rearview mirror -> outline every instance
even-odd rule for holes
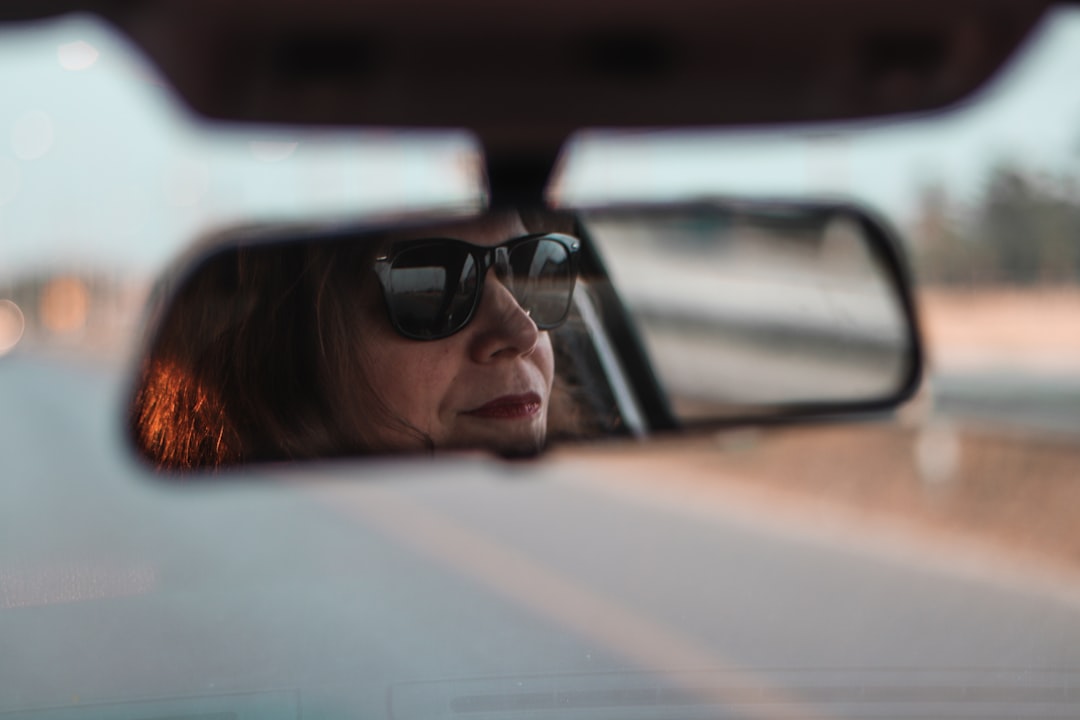
[[[911,394],[919,382],[921,359],[908,281],[894,240],[880,221],[849,206],[713,200],[695,204],[592,208],[569,212],[516,208],[467,217],[421,218],[362,226],[240,228],[212,237],[194,262],[182,263],[159,282],[131,407],[130,430],[139,452],[159,469],[215,468],[252,462],[481,448],[505,456],[532,456],[554,441],[642,435],[694,425],[784,419],[893,407]]]

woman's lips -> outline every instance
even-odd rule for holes
[[[537,393],[527,393],[519,395],[506,395],[490,401],[479,407],[465,412],[465,414],[476,417],[498,419],[516,419],[530,417],[539,413],[542,406],[542,399]]]

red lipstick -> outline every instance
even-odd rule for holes
[[[519,395],[507,395],[492,400],[479,407],[465,412],[465,414],[477,417],[496,419],[516,419],[527,418],[537,414],[542,406],[542,401],[539,395],[535,393],[526,393]]]

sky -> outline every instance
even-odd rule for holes
[[[90,17],[69,17],[0,32],[0,277],[59,259],[70,264],[104,262],[143,272],[155,272],[207,229],[240,221],[337,217],[378,210],[476,203],[478,178],[475,151],[465,133],[406,135],[385,130],[306,130],[244,127],[212,131],[189,116],[139,54],[122,39]],[[1001,161],[1017,161],[1034,171],[1080,173],[1080,8],[1056,10],[1000,77],[961,107],[931,117],[900,122],[759,131],[712,131],[702,134],[632,136],[591,133],[572,145],[559,193],[566,202],[721,193],[794,197],[841,195],[872,205],[903,226],[915,213],[920,191],[929,183],[940,184],[956,202],[973,202],[988,168]]]

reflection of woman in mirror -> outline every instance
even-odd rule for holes
[[[504,212],[473,220],[399,232],[366,242],[342,240],[255,246],[216,256],[201,266],[176,294],[154,342],[133,406],[133,431],[140,449],[159,466],[176,468],[217,466],[248,461],[449,448],[485,448],[504,454],[533,454],[543,446],[553,423],[565,431],[575,425],[573,405],[558,388],[551,332],[569,315],[577,264],[578,241],[568,233],[573,223],[553,215]]]

